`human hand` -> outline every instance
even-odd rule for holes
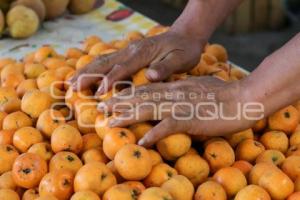
[[[171,30],[160,35],[133,42],[126,48],[114,53],[97,57],[94,61],[78,72],[70,81],[74,90],[83,90],[88,88],[101,79],[98,77],[89,77],[79,78],[83,75],[93,74],[104,75],[107,81],[106,84],[101,83],[97,91],[98,94],[103,94],[112,88],[114,82],[128,78],[142,68],[149,66],[146,75],[147,79],[153,82],[164,80],[174,73],[186,72],[195,66],[199,61],[202,50],[206,44],[206,40],[197,39]]]
[[[182,132],[193,135],[219,136],[240,131],[252,126],[256,120],[250,120],[242,115],[241,118],[231,119],[224,119],[227,117],[237,116],[240,111],[238,106],[240,106],[247,102],[241,85],[239,81],[228,83],[213,77],[193,77],[186,80],[168,83],[155,83],[139,87],[135,89],[130,88],[122,91],[117,96],[110,99],[109,101],[100,103],[98,107],[101,111],[116,112],[121,113],[117,117],[109,122],[111,127],[124,127],[139,122],[153,120],[162,120],[139,141],[139,145],[150,146],[159,140],[167,136],[175,133]],[[258,113],[251,114],[251,117],[258,117]],[[131,94],[132,98],[126,98]]]

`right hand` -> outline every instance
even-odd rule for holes
[[[107,79],[107,85],[106,89],[101,82],[96,94],[103,94],[112,88],[114,82],[126,79],[127,78],[134,74],[142,68],[149,67],[146,73],[146,78],[152,82],[164,80],[174,73],[180,73],[188,71],[195,66],[199,62],[202,51],[207,41],[203,40],[170,30],[167,32],[160,35],[133,42],[126,48],[114,53],[97,57],[94,61],[78,72],[70,81],[74,90],[83,90],[89,88],[91,85],[100,80],[100,78],[93,77],[79,78],[82,74],[99,74],[104,75]]]

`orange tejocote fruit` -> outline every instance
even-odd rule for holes
[[[27,152],[29,153],[33,153],[38,155],[42,158],[48,162],[51,158],[52,158],[53,154],[51,147],[51,145],[47,142],[41,142],[39,143],[33,144],[28,150]]]
[[[283,162],[281,168],[283,172],[287,175],[294,181],[296,180],[296,179],[300,174],[300,156],[288,156]]]
[[[173,168],[167,164],[163,163],[162,163],[155,165],[152,169],[151,173],[144,179],[144,183],[146,187],[159,187],[165,182],[174,176],[179,174],[178,173],[177,170]]]
[[[9,113],[16,111],[20,109],[21,102],[19,98],[18,97],[17,92],[11,87],[1,87],[0,90],[0,111],[4,112]]]
[[[9,189],[16,190],[17,186],[14,182],[12,177],[12,173],[13,172],[9,171],[4,173],[0,176],[0,188],[3,189]]]
[[[38,189],[36,188],[32,189],[27,189],[24,193],[22,197],[22,200],[36,200],[39,196]]]
[[[168,192],[163,189],[159,187],[150,187],[143,191],[139,198],[139,200],[174,200],[174,198]]]
[[[281,152],[277,150],[267,150],[258,155],[255,161],[257,163],[265,162],[275,164],[273,165],[281,166],[281,165],[285,159],[285,155]]]
[[[258,185],[262,187],[269,193],[273,200],[274,199],[284,199],[293,192],[294,188],[294,184],[289,177],[273,164],[264,162],[255,165],[252,169],[249,175],[249,182],[252,184]]]
[[[87,200],[100,200],[100,197],[94,192],[87,190],[83,190],[85,191],[79,191],[73,194],[70,200],[84,200],[82,199]]]
[[[13,137],[13,143],[14,145],[20,152],[25,153],[33,144],[38,143],[43,141],[43,137],[41,133],[36,129],[32,127],[22,127],[16,131]]]
[[[21,187],[29,189],[32,188],[36,187],[47,172],[47,165],[46,161],[39,156],[35,154],[29,153],[25,153],[17,157],[17,158],[14,163],[12,168],[13,178],[16,184]]]
[[[59,126],[65,123],[65,119],[61,112],[57,110],[51,109],[47,109],[41,113],[38,119],[36,124],[36,128],[42,132],[46,137],[51,137],[52,134],[55,129]]]
[[[259,142],[255,140],[251,139],[246,139],[239,143],[236,149],[235,155],[236,155],[237,160],[245,160],[251,163],[254,162],[257,157],[258,156],[263,152],[265,151],[265,147]]]
[[[68,200],[71,196],[73,192],[73,184],[74,176],[72,172],[67,170],[58,170],[50,172],[43,177],[39,185],[39,193],[41,196],[52,195],[61,200]]]
[[[35,79],[27,79],[20,82],[20,83],[17,88],[16,91],[19,97],[22,98],[25,93],[29,91],[37,89],[37,84]]]
[[[228,197],[232,197],[237,194],[238,190],[239,191],[247,185],[247,181],[245,176],[244,175],[239,169],[232,167],[226,167],[219,170],[214,174],[213,179],[217,182],[221,184],[224,188],[228,196]]]
[[[14,162],[15,162],[15,160],[19,155],[18,151],[11,145],[0,145],[0,174],[4,174],[3,173],[11,170]]]
[[[247,178],[248,176],[248,175],[250,172],[253,166],[252,164],[247,161],[243,160],[239,160],[237,161],[231,166],[236,168],[239,169]]]
[[[108,163],[109,161],[109,160],[106,156],[101,148],[91,148],[93,149],[89,149],[83,152],[82,155],[81,160],[86,164],[90,162],[99,161],[97,162]]]
[[[280,131],[270,131],[263,134],[260,139],[261,143],[267,148],[265,149],[270,149],[282,151],[280,152],[285,153],[288,149],[289,144],[289,140],[287,136],[284,132]]]
[[[60,200],[55,197],[56,196],[51,195],[47,195],[45,196],[41,196],[35,199],[36,200]]]
[[[23,112],[24,112],[33,118],[38,118],[42,112],[46,110],[51,107],[52,101],[52,99],[50,95],[44,92],[37,90],[32,90],[34,91],[29,91],[25,93],[22,99],[21,108]]]
[[[82,166],[83,165],[82,162],[76,154],[72,152],[63,151],[54,155],[51,159],[49,165],[49,171],[55,171],[61,169],[69,170],[70,171],[74,173],[72,174],[76,174],[76,173]]]
[[[144,137],[145,134],[153,128],[154,127],[150,124],[146,122],[139,122],[141,123],[137,123],[130,126],[129,129],[130,130],[135,134],[137,140],[139,140]]]
[[[27,63],[26,65],[25,63],[24,69],[25,67],[24,72],[25,76],[30,79],[35,79],[41,74],[47,70],[46,68],[43,64],[39,63]]]
[[[23,112],[19,111],[17,111],[12,113],[11,113],[6,116],[3,121],[3,130],[14,130],[18,129],[22,127],[28,126],[32,126],[32,122],[33,123],[31,118]]]
[[[190,155],[185,155],[181,157],[176,161],[175,168],[178,172],[179,174],[184,176],[188,178],[193,184],[196,187],[200,184],[204,182],[208,177],[210,169],[208,164],[207,161],[200,157],[199,155],[195,154],[188,154]]]
[[[292,194],[286,199],[289,200],[296,200],[300,199],[300,192],[296,192]]]
[[[44,46],[40,48],[36,51],[36,52],[34,56],[34,60],[36,63],[40,63],[46,59],[49,58],[58,56],[57,55],[56,51],[51,47],[49,46]]]
[[[77,129],[70,125],[66,124],[61,124],[63,125],[58,126],[53,132],[51,136],[51,144],[52,150],[56,153],[60,151],[71,151],[77,154],[78,153],[82,150],[83,141],[80,133]]]
[[[205,53],[215,56],[219,62],[227,62],[228,58],[228,54],[226,49],[221,45],[217,44],[210,44],[212,45],[207,45],[207,47],[205,49]]]
[[[227,195],[226,192],[222,186],[217,182],[210,180],[201,184],[198,188],[195,194],[195,199],[193,200],[210,200],[214,199],[221,200],[225,200],[227,199]]]
[[[157,148],[159,152],[162,156],[165,159],[170,161],[175,160],[180,157],[186,153],[187,153],[191,146],[192,141],[191,140],[190,136],[181,133],[177,133],[169,136],[161,140],[157,143]]]
[[[123,128],[112,128],[105,136],[103,142],[103,150],[107,157],[113,160],[116,154],[124,145],[129,144],[134,144],[136,141],[135,137],[133,133],[127,129]]]
[[[218,141],[213,141],[208,144],[205,149],[204,156],[204,158],[208,161],[210,168],[212,172],[215,172],[221,168],[230,166],[234,163],[235,159],[235,155],[233,150],[231,146],[228,143],[228,142],[220,140],[216,140]]]
[[[95,148],[102,147],[102,141],[98,135],[94,133],[90,133],[83,135],[82,140],[83,138],[83,146],[82,150],[84,151]]]
[[[116,178],[106,165],[103,163],[97,162],[93,162],[85,165],[77,172],[74,181],[74,188],[75,192],[86,190],[89,190],[94,192],[101,196],[103,195],[105,191],[106,191],[113,186],[117,184]]]
[[[162,158],[158,152],[152,149],[148,149],[148,152],[152,161],[152,166],[154,166],[158,164],[163,163],[163,159]]]
[[[194,188],[192,183],[184,176],[180,175],[176,175],[169,180],[164,183],[161,187],[163,189],[170,193],[173,198],[177,200],[192,200],[193,198],[194,192]]]
[[[246,139],[254,139],[254,135],[252,129],[248,129],[243,131],[227,136],[226,137],[230,145],[234,148],[242,141]]]
[[[17,192],[13,190],[9,189],[0,189],[0,199],[3,200],[1,199],[6,200],[20,200],[20,198]]]
[[[152,161],[148,152],[147,149],[144,148],[140,146],[133,144],[127,144],[118,151],[115,157],[115,158],[114,162],[117,170],[121,176],[127,180],[136,181],[142,180],[150,174],[152,167]]]
[[[256,185],[249,185],[239,191],[235,197],[235,200],[251,200],[255,199],[264,200],[271,200],[271,198],[267,191],[261,187]]]
[[[0,133],[0,145],[4,145],[7,144],[12,145],[13,143],[13,136],[15,131],[13,130],[1,130]]]
[[[127,185],[123,184],[120,184],[113,186],[107,190],[104,194],[102,199],[105,200],[128,200],[137,199],[139,194],[133,189]]]
[[[299,122],[299,114],[298,110],[294,107],[293,106],[289,106],[280,110],[269,117],[268,120],[269,128],[272,130],[282,131],[286,133],[287,134],[291,134],[296,128]]]

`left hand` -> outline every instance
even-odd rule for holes
[[[117,118],[113,119],[109,123],[111,127],[124,127],[139,122],[153,120],[162,120],[139,141],[139,145],[150,146],[159,140],[167,136],[175,133],[182,132],[192,135],[197,135],[218,136],[243,130],[253,125],[256,122],[245,118],[229,120],[219,117],[221,107],[223,110],[223,116],[235,116],[238,111],[238,105],[246,102],[243,93],[243,91],[239,82],[228,83],[213,77],[193,77],[186,80],[168,83],[154,83],[136,88],[132,98],[126,99],[120,98],[130,94],[134,89],[126,89],[108,101],[99,104],[98,108],[103,111],[116,112],[120,113]],[[215,108],[218,108],[217,118],[209,119],[212,115],[210,113],[216,113]],[[185,117],[186,119],[180,119],[177,117]],[[204,117],[200,118],[196,115]],[[206,105],[200,103],[207,103]]]

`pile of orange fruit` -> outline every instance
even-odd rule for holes
[[[97,56],[113,52],[126,47],[129,42],[165,32],[168,28],[157,26],[144,35],[139,32],[130,32],[124,39],[106,42],[95,36],[88,37],[84,42],[82,48],[70,48],[62,56],[50,46],[43,46],[35,52],[28,54],[20,62],[10,58],[0,58],[1,80],[0,101],[0,200],[148,200],[268,200],[272,199],[281,200],[285,199],[292,200],[300,199],[300,134],[299,117],[300,104],[296,103],[280,110],[268,118],[259,121],[250,129],[224,137],[202,138],[200,142],[183,133],[176,133],[161,140],[151,148],[147,149],[136,144],[153,126],[152,122],[138,123],[125,128],[110,128],[103,114],[97,111],[97,103],[111,98],[111,91],[106,95],[94,98],[92,89],[74,92],[65,81],[72,77],[76,71],[84,67]],[[247,76],[227,63],[228,56],[225,48],[217,44],[208,44],[198,65],[187,74],[173,74],[168,81],[174,81],[185,78],[189,75],[211,75],[227,81],[235,81]],[[149,82],[145,77],[143,68],[131,78],[134,85],[148,84]],[[50,88],[55,81],[55,86]]]

